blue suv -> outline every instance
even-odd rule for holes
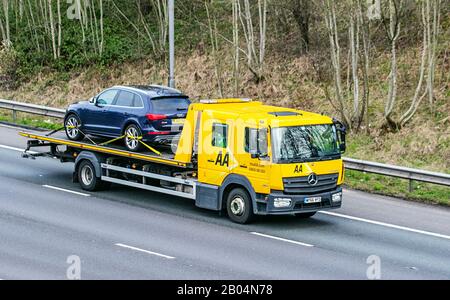
[[[73,104],[68,107],[64,121],[66,135],[70,140],[79,141],[87,135],[115,138],[125,136],[125,145],[128,150],[136,152],[143,147],[139,141],[154,143],[170,143],[182,130],[190,102],[189,98],[178,90],[162,86],[151,85],[149,86],[116,86],[103,91],[88,101],[83,101]]]

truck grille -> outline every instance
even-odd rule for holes
[[[308,182],[308,176],[299,177],[283,178],[284,190],[285,194],[300,194],[304,195],[313,194],[330,191],[336,188],[338,178],[338,174],[328,174],[324,175],[317,175],[317,183],[314,185],[310,185]]]

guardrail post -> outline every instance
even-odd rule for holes
[[[412,193],[414,189],[413,184],[413,180],[411,179],[409,179],[409,193]]]
[[[12,117],[13,123],[16,123],[17,119],[17,114],[16,110],[13,110],[12,113]]]

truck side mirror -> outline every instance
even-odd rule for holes
[[[336,131],[339,144],[339,149],[341,153],[344,153],[346,150],[346,127],[343,123],[336,119],[333,119],[333,122],[336,128]]]

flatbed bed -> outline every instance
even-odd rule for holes
[[[59,132],[51,135],[50,136],[42,133],[28,132],[23,131],[18,134],[29,139],[29,147],[50,146],[65,146],[83,151],[83,150],[94,151],[100,153],[112,155],[120,157],[136,159],[145,162],[155,163],[183,168],[192,168],[191,164],[181,162],[174,160],[174,156],[169,149],[165,146],[157,148],[161,153],[161,155],[157,155],[156,153],[148,152],[132,152],[125,150],[119,145],[120,141],[116,143],[112,143],[107,145],[100,145],[108,140],[96,138],[84,139],[83,141],[77,142],[69,140],[63,132]]]

